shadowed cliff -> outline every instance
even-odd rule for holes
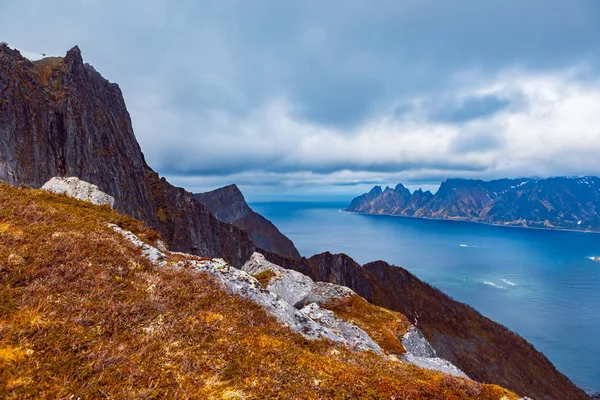
[[[102,190],[115,198],[115,209],[141,220],[158,231],[173,250],[213,257],[221,257],[238,266],[244,263],[253,252],[254,246],[248,234],[241,229],[217,220],[206,207],[195,199],[191,193],[170,184],[147,165],[133,131],[129,114],[118,85],[108,82],[88,64],[84,64],[78,46],[71,49],[64,58],[47,58],[33,63],[4,44],[0,44],[0,179],[12,185],[27,185],[37,189],[53,176],[75,176],[96,185]]]
[[[194,194],[195,198],[201,202],[209,208],[216,218],[223,222],[230,223],[250,233],[254,243],[258,247],[267,251],[289,258],[299,258],[300,254],[291,240],[281,233],[277,227],[268,220],[251,209],[246,202],[239,188],[234,184],[205,193]]]

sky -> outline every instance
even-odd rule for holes
[[[171,182],[197,193],[236,182],[250,201],[297,199],[349,200],[376,185],[394,185],[401,182],[411,188],[435,189],[446,178],[544,177],[570,175],[600,175],[600,0],[469,0],[287,1],[105,0],[1,0],[0,5],[0,40],[25,52],[61,55],[78,44],[85,60],[122,89],[139,142],[149,164]]]

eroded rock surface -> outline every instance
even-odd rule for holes
[[[402,343],[407,352],[400,358],[406,362],[428,369],[443,372],[455,376],[468,378],[468,376],[462,371],[450,362],[437,356],[436,352],[423,335],[421,331],[413,327],[403,336]]]
[[[15,186],[25,185],[38,188],[55,176],[73,176],[97,186],[103,192],[114,198],[114,208],[120,212],[141,220],[161,234],[170,249],[207,257],[223,257],[235,266],[241,266],[250,256],[255,249],[249,234],[238,227],[217,220],[208,208],[194,198],[193,194],[169,184],[148,166],[134,134],[129,113],[119,86],[106,80],[89,64],[84,63],[80,50],[77,46],[68,51],[65,57],[51,57],[32,62],[7,46],[0,43],[0,180]]]
[[[44,184],[41,189],[53,192],[53,193],[62,194],[81,200],[91,202],[92,204],[101,205],[107,204],[112,208],[114,204],[114,197],[111,196],[101,191],[97,186],[74,177],[62,178],[64,177],[54,177]]]

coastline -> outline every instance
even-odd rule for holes
[[[383,213],[377,213],[357,212],[339,209],[339,211],[344,213],[360,215],[381,216],[397,217],[417,219],[440,221],[471,223],[491,226],[507,228],[529,229],[533,229],[551,231],[558,231],[567,232],[600,234],[600,231],[584,230],[580,230],[568,228],[555,227],[551,228],[545,227],[521,226],[515,225],[505,225],[494,223],[480,221],[476,221],[464,219],[450,219],[446,218],[424,217],[414,216]]]

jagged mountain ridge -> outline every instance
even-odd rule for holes
[[[251,209],[246,202],[243,195],[239,189],[235,184],[232,184],[209,192],[194,194],[194,197],[208,207],[215,216],[220,221],[232,224],[237,227],[248,232],[251,236],[254,243],[258,248],[290,258],[300,258],[300,254],[291,240],[281,233],[275,225],[265,218]]]
[[[33,63],[4,44],[0,44],[0,180],[16,186],[25,185],[38,188],[54,176],[74,176],[96,185],[102,190],[115,198],[115,209],[141,220],[158,231],[173,250],[208,256],[219,256],[240,267],[254,251],[254,244],[246,232],[232,225],[217,220],[206,207],[195,199],[191,193],[170,184],[147,165],[133,131],[129,114],[119,87],[105,79],[88,64],[84,64],[78,46],[71,49],[64,58],[47,58]]]
[[[499,225],[546,228],[556,228],[600,231],[600,177],[588,177],[557,177],[545,179],[504,179],[488,181],[461,179],[449,179],[442,183],[435,195],[430,192],[415,191],[413,194],[400,183],[393,189],[387,187],[383,191],[380,186],[376,186],[369,192],[353,199],[346,211],[370,214],[386,214],[441,219],[473,221]]]

